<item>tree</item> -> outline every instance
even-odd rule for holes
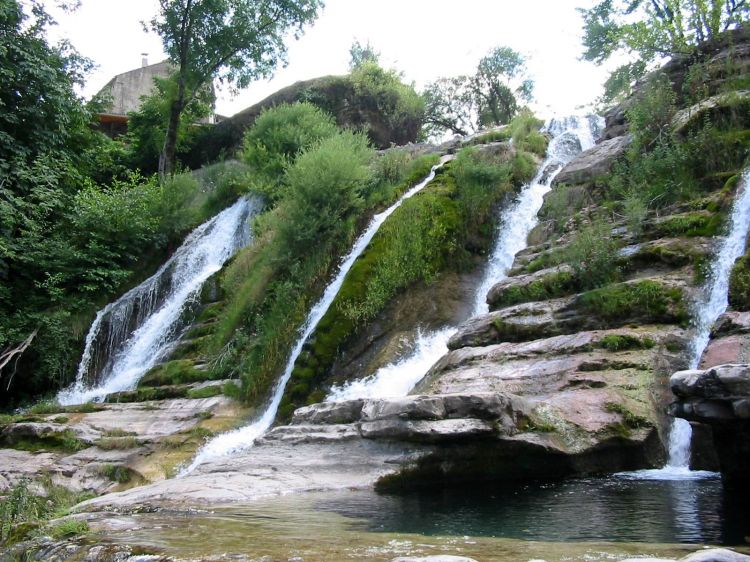
[[[454,134],[467,135],[473,127],[472,119],[475,112],[474,98],[469,87],[470,79],[467,75],[450,78],[441,78],[427,85],[423,94],[425,102],[425,121],[428,135],[437,134],[443,131],[449,131]]]
[[[526,74],[525,60],[519,53],[508,47],[496,47],[480,60],[476,73],[472,81],[472,88],[477,106],[478,116],[478,124],[482,126],[507,124],[518,110],[518,98],[529,102],[532,96],[533,82]]]
[[[171,103],[163,150],[159,162],[159,171],[162,176],[172,173],[175,165],[178,130],[182,113],[205,85],[216,78],[238,88],[246,87],[253,79],[271,76],[279,61],[284,61],[286,53],[285,34],[292,29],[297,38],[305,25],[313,21],[322,4],[321,0],[159,0],[160,14],[150,22],[150,28],[161,35],[165,51],[177,69],[176,74],[177,90]]]
[[[441,78],[427,85],[423,95],[426,107],[426,125],[428,134],[437,134],[443,131],[464,135],[471,131],[475,131],[484,126],[500,125],[507,124],[517,112],[519,108],[519,100],[530,101],[533,89],[533,81],[527,76],[524,57],[509,47],[496,47],[481,59],[473,76],[461,76],[450,78]]]
[[[141,97],[141,104],[139,110],[129,114],[127,140],[129,147],[131,165],[146,173],[157,172],[159,159],[164,144],[165,134],[171,107],[177,91],[177,83],[173,76],[167,79],[154,78],[155,88],[149,95]],[[201,88],[193,99],[185,105],[179,124],[175,153],[185,153],[194,141],[200,128],[195,123],[210,114],[213,95],[209,88]]]
[[[746,0],[601,0],[590,9],[580,9],[584,22],[584,59],[600,64],[607,60],[616,53],[627,54],[636,59],[615,70],[606,86],[605,101],[611,101],[620,93],[628,93],[631,84],[645,73],[651,63],[662,57],[690,53],[696,44],[712,39],[722,32],[735,28],[750,20],[750,3]]]
[[[364,45],[363,45],[356,39],[350,48],[350,61],[349,66],[350,70],[354,70],[366,62],[371,62],[379,65],[380,52],[376,51],[369,41]]]

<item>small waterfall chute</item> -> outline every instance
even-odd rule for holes
[[[191,232],[175,253],[148,279],[99,311],[86,337],[85,347],[74,384],[58,394],[57,400],[64,405],[103,400],[108,394],[133,389],[143,375],[168,353],[179,339],[189,320],[203,285],[208,278],[219,270],[230,257],[250,241],[249,217],[261,210],[260,200],[253,198],[241,198],[237,202]]]
[[[366,229],[355,242],[350,252],[342,261],[334,278],[326,288],[322,297],[312,308],[300,330],[300,334],[291,352],[282,375],[273,390],[271,398],[260,417],[250,424],[233,431],[221,434],[204,444],[190,465],[181,472],[181,476],[193,471],[198,466],[212,459],[226,456],[251,447],[272,425],[282,399],[286,385],[290,378],[297,359],[302,351],[304,345],[330,307],[342,286],[347,274],[360,254],[364,251],[381,226],[390,215],[408,199],[415,195],[434,179],[437,169],[453,157],[444,156],[424,180],[407,191],[399,200],[384,211],[374,216]]]
[[[537,215],[556,175],[579,153],[593,146],[603,127],[603,119],[597,116],[572,116],[551,120],[543,129],[553,137],[549,144],[546,157],[534,178],[522,190],[514,202],[502,211],[502,217],[498,224],[495,240],[481,283],[476,290],[472,314],[474,316],[488,312],[486,296],[492,286],[507,276],[517,253],[525,248],[528,235],[538,222]],[[404,396],[419,382],[438,359],[448,352],[447,342],[456,331],[456,327],[446,327],[427,334],[418,333],[413,350],[408,356],[377,370],[374,374],[332,388],[326,401],[336,401],[360,398],[386,398]]]
[[[750,167],[744,171],[736,193],[728,226],[728,233],[721,241],[717,252],[711,264],[708,280],[694,306],[694,319],[695,327],[690,347],[689,369],[697,369],[710,338],[710,332],[715,322],[728,308],[729,279],[734,262],[745,253],[747,236],[750,231]],[[663,469],[636,471],[620,475],[633,478],[674,480],[685,479],[696,479],[718,477],[717,473],[706,471],[691,471],[689,467],[690,462],[692,429],[688,421],[674,417],[670,427],[668,443],[668,461]]]

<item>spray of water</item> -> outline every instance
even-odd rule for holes
[[[384,222],[403,202],[421,191],[434,177],[437,169],[443,165],[451,157],[444,157],[438,165],[434,166],[427,178],[409,190],[393,205],[381,213],[374,216],[367,228],[356,241],[352,249],[342,262],[333,280],[327,287],[322,297],[311,310],[300,331],[300,335],[288,359],[284,372],[274,388],[272,398],[259,418],[252,423],[237,430],[219,435],[205,444],[198,452],[191,464],[181,472],[180,476],[190,473],[198,466],[210,460],[229,455],[248,448],[270,428],[276,416],[286,385],[290,378],[296,361],[305,343],[327,311],[337,295],[347,274],[358,257],[363,252]]]
[[[549,144],[546,158],[532,181],[523,188],[515,201],[503,211],[497,227],[494,244],[481,282],[475,292],[472,315],[476,316],[488,312],[486,296],[493,285],[507,276],[517,253],[526,247],[528,235],[538,222],[537,215],[543,203],[544,196],[551,188],[551,184],[564,165],[583,150],[590,148],[601,131],[603,120],[599,117],[593,116],[573,116],[551,120],[544,129],[553,137]],[[412,352],[408,357],[383,367],[370,376],[333,387],[326,400],[333,401],[360,398],[383,398],[405,396],[424,376],[436,361],[448,351],[447,342],[456,331],[457,327],[447,327],[437,331],[418,335]]]
[[[168,261],[150,278],[98,312],[86,338],[84,351],[75,382],[71,387],[59,393],[57,400],[64,405],[103,400],[109,394],[134,388],[142,376],[169,352],[179,339],[193,312],[204,282],[212,275],[240,248],[248,244],[250,239],[249,216],[261,209],[259,200],[242,198],[210,220],[196,228]]]

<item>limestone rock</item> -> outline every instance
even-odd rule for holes
[[[722,474],[728,483],[747,485],[750,472],[750,364],[727,364],[704,370],[680,371],[671,376],[670,382],[673,393],[677,396],[677,400],[669,409],[673,415],[695,422],[706,424],[712,428],[714,442]]]
[[[745,555],[728,549],[718,548],[711,548],[697,551],[676,561],[674,559],[640,558],[632,558],[621,561],[623,562],[750,562],[750,556]]]
[[[462,556],[446,555],[431,555],[433,556],[417,557],[398,557],[391,560],[390,562],[478,562],[474,559]]]
[[[565,166],[555,179],[555,183],[580,184],[592,182],[606,174],[611,170],[616,160],[623,155],[632,141],[632,135],[622,135],[602,142],[583,152]]]

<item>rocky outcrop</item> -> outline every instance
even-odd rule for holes
[[[75,491],[87,491],[99,494],[150,481],[162,480],[171,475],[171,468],[187,459],[206,435],[229,426],[240,412],[234,401],[222,396],[200,399],[179,399],[139,403],[109,404],[91,408],[87,411],[26,416],[26,420],[0,426],[0,491],[5,490],[24,478],[32,480],[47,473],[54,483]]]
[[[655,71],[666,75],[672,84],[674,91],[681,95],[690,94],[690,88],[685,88],[689,68],[697,63],[703,65],[701,76],[700,87],[706,90],[709,96],[717,94],[726,83],[735,77],[746,75],[750,70],[750,27],[745,26],[720,35],[716,39],[699,44],[691,54],[676,55],[660,69]],[[642,94],[651,74],[637,82],[632,95],[627,100],[613,108],[605,114],[605,127],[600,142],[625,134],[627,130],[626,111]],[[685,100],[677,99],[684,106],[689,104]]]
[[[588,150],[581,153],[561,170],[555,179],[555,183],[576,184],[591,183],[602,177],[611,171],[616,160],[625,154],[627,148],[633,140],[629,134],[624,134],[604,141]]]
[[[422,124],[419,119],[399,117],[395,119],[390,119],[380,111],[375,100],[360,88],[356,88],[350,77],[330,75],[297,82],[278,91],[259,102],[218,123],[213,127],[207,130],[188,156],[188,161],[192,167],[198,167],[204,163],[214,161],[223,153],[231,153],[240,147],[244,133],[252,125],[263,110],[285,103],[307,101],[319,107],[333,116],[340,127],[344,128],[365,129],[374,145],[379,148],[387,148],[393,145],[403,145],[416,141]]]
[[[678,417],[710,426],[723,477],[730,484],[748,487],[750,471],[750,364],[725,364],[702,370],[677,371],[670,379],[671,389],[678,400],[671,406],[671,413]]]

